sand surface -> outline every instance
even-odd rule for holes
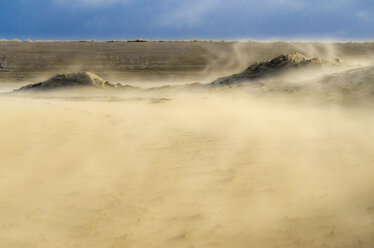
[[[114,83],[128,83],[135,87],[118,90],[78,89],[0,95],[0,248],[69,248],[84,247],[97,248],[150,247],[275,248],[357,247],[372,248],[374,243],[374,118],[373,114],[374,78],[372,43],[252,43],[154,42],[137,44],[129,43],[60,42],[32,43],[0,42],[0,51],[8,57],[0,74],[0,93],[9,92],[26,84],[44,81],[58,72],[89,70]],[[254,82],[216,87],[198,84],[185,84],[194,82],[209,83],[219,77],[241,72],[256,61],[264,61],[285,52],[299,51],[309,57],[340,58],[349,61],[349,66],[338,70],[327,69],[288,73],[279,77]]]
[[[233,248],[256,247],[371,247],[374,243],[374,128],[374,118],[371,107],[286,101],[276,98],[252,97],[245,93],[212,90],[211,92],[173,92],[157,95],[110,95],[71,97],[1,96],[0,104],[0,247],[16,248],[131,247],[229,247]]]

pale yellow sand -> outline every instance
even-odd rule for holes
[[[55,248],[88,247],[92,248],[117,247],[231,247],[371,247],[374,243],[374,118],[372,111],[359,107],[336,107],[324,105],[291,104],[228,94],[191,94],[174,95],[170,100],[152,104],[146,99],[119,101],[78,101],[63,99],[0,98],[0,247]]]

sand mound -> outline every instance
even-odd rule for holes
[[[270,60],[253,64],[244,71],[238,74],[234,74],[230,76],[226,77],[220,78],[211,83],[211,85],[226,85],[236,83],[240,83],[253,80],[264,78],[277,76],[287,71],[294,69],[303,69],[315,67],[328,66],[337,66],[346,64],[345,62],[339,59],[331,60],[315,57],[317,58],[309,58],[299,53],[293,53],[291,54],[281,55]]]
[[[105,80],[93,73],[89,72],[79,72],[75,73],[58,74],[51,78],[43,82],[28,85],[24,86],[16,91],[31,90],[45,90],[61,88],[70,87],[68,88],[75,87],[84,87],[105,88],[109,88],[124,87],[120,84],[113,84]]]
[[[363,100],[373,100],[374,92],[374,66],[369,67],[356,69],[323,77],[319,82],[322,89],[324,89],[325,94],[340,94],[342,97],[349,98],[350,101]]]

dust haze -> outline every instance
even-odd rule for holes
[[[138,81],[131,83],[135,88],[120,91],[79,89],[53,92],[34,92],[22,94],[4,94],[0,96],[0,247],[54,247],[58,248],[87,247],[97,248],[112,247],[321,247],[372,247],[374,243],[374,123],[373,108],[374,76],[371,57],[344,56],[332,46],[293,45],[289,48],[309,56],[342,57],[350,63],[348,67],[285,75],[256,83],[215,87],[185,85],[178,82],[173,86],[152,87],[161,83],[145,84]],[[261,55],[243,52],[240,44],[236,46],[226,71],[213,72],[211,65],[227,57],[227,51],[216,52],[212,61],[207,64],[202,82],[243,70]],[[18,88],[19,84],[1,85],[2,93]]]

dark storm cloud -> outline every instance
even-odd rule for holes
[[[328,38],[335,39],[371,39],[374,35],[373,24],[374,2],[366,0],[332,0],[328,1],[320,0],[311,1],[301,0],[266,0],[262,1],[246,0],[233,0],[229,1],[213,0],[183,0],[179,1],[165,0],[152,1],[148,0],[20,0],[12,1],[0,0],[2,7],[0,11],[0,36],[4,38],[61,39],[127,39],[139,37],[154,39],[180,39],[196,37],[218,39],[226,38],[239,39],[251,38],[256,39],[278,38],[287,39],[303,38],[310,39]]]

